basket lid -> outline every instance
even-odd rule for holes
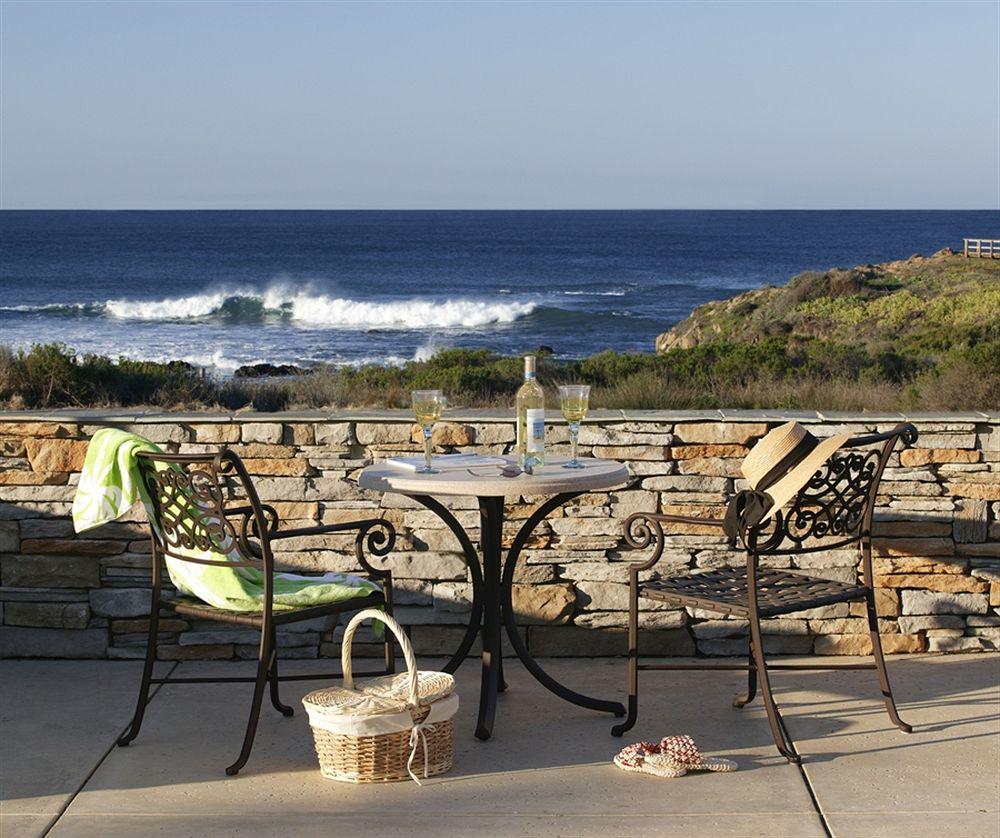
[[[311,715],[372,715],[396,713],[407,708],[410,682],[408,673],[398,673],[390,675],[380,676],[356,682],[354,689],[336,686],[316,690],[306,695],[302,700]],[[434,671],[418,671],[418,700],[421,706],[427,706],[451,694],[454,690],[454,678],[450,674]]]

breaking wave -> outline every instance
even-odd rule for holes
[[[414,298],[389,301],[367,301],[327,295],[309,290],[275,287],[262,292],[243,288],[211,290],[199,294],[155,300],[111,299],[102,303],[0,307],[6,311],[77,317],[110,317],[121,320],[164,321],[218,320],[233,322],[263,322],[275,320],[316,328],[420,330],[426,328],[473,328],[496,324],[511,323],[533,312],[537,305],[532,302],[506,301],[499,302],[461,298],[440,300]]]

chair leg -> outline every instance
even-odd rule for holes
[[[258,671],[255,683],[250,713],[241,753],[235,762],[226,768],[226,774],[232,776],[237,774],[245,765],[249,757],[255,737],[265,685],[267,684],[271,661],[273,653],[269,639],[262,637],[261,646],[258,662]]]
[[[747,679],[747,690],[745,694],[735,696],[732,702],[733,707],[739,709],[752,702],[756,695],[757,689],[757,677],[753,653],[751,648],[749,656]]]
[[[384,630],[384,660],[385,674],[395,674],[395,650],[392,632]],[[409,627],[404,627],[404,631],[409,639],[410,631]]]
[[[627,710],[627,715],[624,721],[612,727],[611,732],[613,736],[620,737],[634,726],[637,720],[638,704],[638,659],[639,655],[638,644],[638,593],[635,584],[630,584],[630,596],[628,630],[628,648],[627,653],[628,663],[627,686],[628,695]]]
[[[507,690],[508,686],[504,676],[503,662],[502,651],[498,661],[498,692],[504,692]]]
[[[878,620],[873,591],[869,589],[866,598],[866,606],[872,645],[872,651],[880,686],[887,712],[893,724],[906,733],[912,732],[912,726],[903,721],[898,714],[889,680],[883,653],[878,624]]]
[[[148,702],[148,696],[150,684],[157,655],[157,645],[159,614],[159,594],[154,590],[153,601],[151,605],[147,646],[147,650],[136,709],[129,728],[117,741],[118,747],[126,747],[138,735],[144,716],[145,709]]]
[[[751,639],[751,652],[753,656],[756,674],[759,679],[761,691],[769,724],[777,749],[790,763],[797,764],[801,763],[801,757],[797,753],[792,740],[774,700],[770,685],[769,676],[763,650],[759,619],[756,613],[751,613],[750,617]]]
[[[295,710],[291,707],[282,703],[279,696],[278,665],[278,661],[276,637],[276,633],[272,626],[270,645],[271,647],[271,658],[268,675],[268,679],[270,684],[270,697],[273,707],[286,717],[292,717]]]

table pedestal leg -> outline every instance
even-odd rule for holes
[[[482,639],[482,665],[480,699],[476,736],[483,741],[491,737],[495,718],[498,693],[508,688],[503,676],[501,633],[505,630],[518,657],[536,680],[560,698],[586,708],[625,716],[625,708],[621,703],[592,698],[567,688],[547,673],[530,654],[519,633],[512,604],[513,579],[520,553],[534,529],[550,512],[582,493],[569,493],[553,497],[535,510],[518,532],[507,555],[501,576],[504,500],[500,497],[480,497],[480,555],[452,513],[430,496],[413,496],[415,500],[437,514],[459,540],[470,572],[473,590],[473,601],[469,624],[460,646],[443,669],[452,674],[458,669],[479,634]]]
[[[501,637],[501,609],[500,604],[502,528],[503,520],[503,498],[485,497],[480,499],[481,542],[483,570],[482,670],[479,712],[476,733],[477,738],[484,740],[491,738],[496,711],[497,695],[502,678]]]
[[[503,618],[507,635],[518,657],[537,681],[562,699],[582,707],[603,712],[611,712],[617,717],[625,716],[625,709],[622,703],[593,698],[569,689],[549,675],[530,654],[519,633],[512,604],[512,586],[518,558],[528,538],[540,522],[551,512],[582,493],[569,493],[555,496],[538,507],[519,530],[508,553],[504,566],[501,587]]]
[[[452,513],[442,504],[434,498],[424,495],[414,495],[414,499],[433,512],[446,524],[459,541],[470,573],[473,595],[472,607],[469,622],[464,636],[458,648],[442,669],[449,674],[454,674],[462,664],[480,632],[480,626],[483,612],[482,597],[483,580],[479,556],[467,534]],[[501,675],[500,683],[506,688]]]

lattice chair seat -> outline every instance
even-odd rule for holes
[[[260,628],[264,625],[262,611],[230,611],[218,609],[194,598],[179,596],[162,598],[161,602],[175,611],[178,615],[195,619],[208,620]],[[302,621],[311,618],[359,610],[369,607],[379,607],[385,604],[384,595],[378,591],[367,595],[308,608],[304,607],[292,610],[274,612],[270,621],[276,626]]]
[[[746,618],[750,613],[748,596],[747,573],[745,568],[726,568],[704,572],[677,576],[643,584],[639,591],[640,597]],[[836,603],[865,599],[865,587],[771,569],[761,569],[757,576],[757,600],[760,617],[768,617]]]

